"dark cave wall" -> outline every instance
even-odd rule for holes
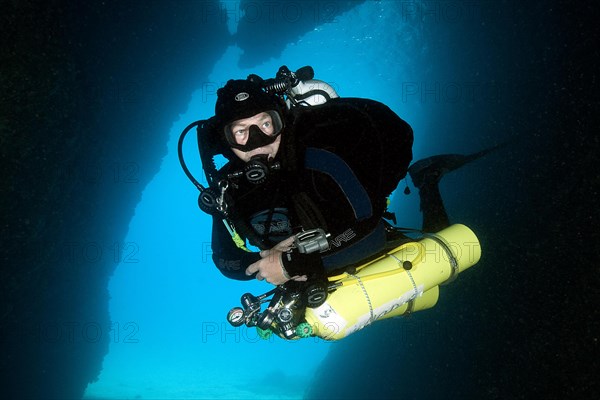
[[[172,122],[187,105],[192,91],[198,88],[231,40],[216,1],[192,2],[138,1],[118,2],[19,1],[3,2],[2,9],[2,115],[1,125],[2,209],[1,343],[3,356],[0,361],[1,391],[6,398],[79,398],[89,382],[97,377],[110,340],[115,338],[108,312],[108,281],[119,260],[135,250],[135,244],[123,243],[129,222],[145,185],[158,170]]]
[[[490,399],[571,398],[598,397],[600,386],[596,377],[599,323],[598,310],[600,271],[597,267],[600,217],[596,203],[600,186],[597,169],[600,98],[593,84],[599,78],[596,66],[600,53],[594,43],[598,38],[594,25],[598,17],[598,8],[588,3],[556,2],[550,3],[485,2],[497,17],[483,21],[470,35],[488,38],[495,46],[482,49],[475,64],[483,72],[483,80],[496,77],[501,87],[498,104],[478,104],[479,110],[454,109],[470,121],[479,113],[487,118],[498,116],[498,129],[466,134],[503,138],[506,131],[515,132],[510,146],[443,178],[441,189],[452,221],[468,224],[478,235],[482,245],[482,260],[449,285],[441,288],[439,303],[433,308],[403,319],[381,321],[333,346],[306,392],[306,399],[392,399],[409,398]],[[463,127],[444,127],[443,133]]]

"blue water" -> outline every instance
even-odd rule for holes
[[[481,77],[479,67],[470,67],[469,60],[473,55],[460,43],[453,43],[452,35],[460,38],[462,27],[479,23],[478,9],[472,3],[438,3],[426,13],[405,8],[414,2],[381,1],[365,3],[306,34],[286,48],[281,55],[251,69],[244,70],[237,67],[242,51],[234,46],[227,49],[201,87],[193,88],[193,100],[173,123],[167,154],[157,175],[147,187],[131,221],[123,253],[123,258],[110,283],[110,311],[113,322],[113,335],[99,380],[89,385],[86,396],[92,398],[182,399],[187,398],[302,398],[319,364],[331,348],[342,344],[310,339],[291,343],[279,339],[259,340],[254,330],[230,328],[225,319],[227,311],[238,304],[240,295],[245,292],[261,293],[269,289],[267,284],[256,282],[235,282],[222,277],[210,260],[210,220],[196,206],[197,191],[180,170],[176,150],[179,133],[190,122],[213,115],[216,89],[232,78],[244,78],[251,73],[271,78],[282,64],[294,70],[305,65],[313,66],[317,78],[329,82],[341,96],[371,98],[385,103],[411,124],[415,132],[414,159],[442,152],[471,152],[492,144],[489,136],[481,133],[481,121],[490,119],[488,115],[475,115],[466,126],[461,115],[495,99],[499,92],[495,84]],[[394,196],[393,206],[403,226],[420,227],[420,217],[416,195],[403,196],[401,182],[399,194]],[[194,140],[190,134],[185,154],[190,168],[199,178],[201,171]],[[471,37],[472,46],[478,46],[483,38]],[[439,40],[442,29],[446,31],[443,42]]]

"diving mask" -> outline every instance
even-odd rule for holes
[[[246,152],[268,145],[273,143],[281,132],[284,126],[283,120],[277,111],[271,110],[259,113],[251,117],[237,120],[223,127],[226,140],[230,147]]]

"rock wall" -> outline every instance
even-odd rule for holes
[[[514,132],[512,144],[472,166],[450,174],[442,180],[442,195],[454,206],[447,208],[452,220],[470,225],[482,240],[482,260],[451,284],[441,288],[439,303],[433,308],[403,319],[381,321],[332,347],[305,396],[309,399],[390,399],[413,398],[436,399],[581,398],[598,396],[600,386],[596,377],[599,322],[598,301],[599,270],[597,266],[599,240],[597,201],[600,184],[596,167],[599,144],[597,133],[600,115],[600,103],[592,84],[599,75],[593,66],[598,57],[594,24],[598,14],[591,4],[562,2],[546,3],[482,2],[481,12],[493,12],[500,16],[479,25],[467,36],[487,39],[494,46],[478,49],[476,64],[484,81],[496,76],[501,85],[497,102],[484,104],[480,109],[454,109],[465,116],[465,125],[479,114],[498,125],[496,130],[490,122],[486,131],[464,132],[465,136],[486,135],[493,139],[506,138],[505,132]]]
[[[124,250],[123,240],[131,217],[145,185],[158,170],[172,122],[187,105],[192,91],[198,88],[231,39],[217,2],[120,1],[116,2],[21,1],[2,3],[2,84],[1,157],[2,169],[1,204],[2,266],[1,345],[0,374],[5,398],[80,398],[88,383],[97,378],[111,336],[107,283]]]

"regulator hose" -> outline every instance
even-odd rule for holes
[[[199,120],[194,122],[190,124],[184,129],[180,135],[178,143],[178,155],[180,164],[184,172],[188,178],[200,192],[201,191],[205,190],[205,187],[201,185],[199,181],[196,179],[188,168],[185,162],[183,154],[183,145],[185,138],[189,131],[195,127],[199,126],[203,121]]]

